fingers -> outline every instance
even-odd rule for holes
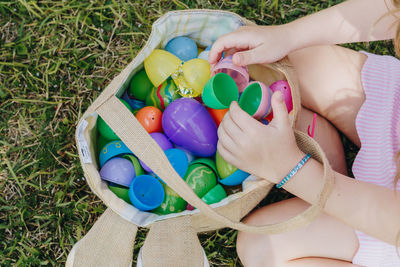
[[[276,91],[272,96],[271,100],[271,104],[274,116],[274,117],[271,123],[281,129],[283,128],[290,127],[290,124],[289,117],[286,105],[282,94],[280,91]]]
[[[265,63],[265,61],[262,56],[265,52],[262,46],[260,46],[253,49],[245,51],[238,52],[234,54],[232,59],[234,64],[235,64],[239,66],[244,66],[248,65],[261,63]]]
[[[258,127],[258,122],[251,116],[239,107],[238,103],[235,101],[231,103],[229,111],[229,115],[232,120],[243,132],[248,133],[253,129],[254,129]]]
[[[226,149],[232,153],[235,154],[235,153],[238,149],[237,150],[237,145],[231,136],[232,135],[227,133],[229,132],[223,127],[219,127],[218,132],[218,142],[220,142],[224,147]]]
[[[253,39],[246,38],[246,32],[244,31],[246,27],[242,27],[238,30],[233,32],[222,36],[215,41],[210,51],[209,56],[209,64],[216,64],[221,57],[223,51],[233,48],[240,50],[246,50],[253,47],[249,42]]]

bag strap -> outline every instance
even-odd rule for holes
[[[329,163],[317,142],[305,134],[295,130],[296,139],[300,148],[306,153],[310,153],[312,156],[323,164],[324,172],[323,179],[324,183],[319,194],[318,201],[302,213],[284,222],[261,226],[252,226],[231,220],[218,213],[200,199],[176,172],[171,165],[162,150],[145,130],[134,116],[123,104],[117,97],[113,95],[101,105],[97,108],[97,112],[102,118],[114,131],[133,153],[138,157],[178,194],[189,203],[214,220],[220,222],[228,227],[242,231],[257,233],[280,233],[292,229],[296,229],[305,225],[318,216],[323,208],[332,188],[334,175]]]
[[[103,213],[85,236],[74,245],[67,258],[66,267],[108,266],[118,266],[127,267],[131,266],[134,243],[137,231],[137,226],[118,215],[109,208]]]
[[[204,267],[204,257],[203,250],[194,228],[193,228],[190,216],[180,216],[171,219],[154,222],[151,226],[143,246],[142,256],[143,266],[160,267],[190,266],[195,267]]]

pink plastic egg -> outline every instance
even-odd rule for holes
[[[292,98],[291,89],[287,81],[283,80],[279,80],[270,85],[270,88],[272,92],[281,91],[283,95],[284,99],[288,112],[289,112],[293,109],[293,105]]]

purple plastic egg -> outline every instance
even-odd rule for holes
[[[100,171],[100,175],[102,179],[116,184],[124,186],[129,187],[131,183],[135,176],[135,170],[133,164],[129,160],[122,158],[113,158],[106,162]]]
[[[284,80],[279,80],[270,85],[270,88],[272,92],[281,91],[283,95],[284,99],[288,112],[289,112],[293,109],[293,105],[292,98],[291,89],[288,82]]]
[[[169,149],[173,148],[173,145],[164,134],[157,132],[153,133],[150,133],[150,135],[164,151],[168,149]],[[144,163],[140,160],[140,163],[145,171],[150,172],[152,172],[152,170]]]
[[[162,125],[165,133],[172,142],[179,146],[183,147],[197,156],[202,157],[208,157],[214,155],[216,151],[218,138],[217,133],[217,127],[213,119],[204,106],[194,99],[188,98],[182,98],[174,101],[164,110],[162,121]]]

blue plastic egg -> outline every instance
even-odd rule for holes
[[[173,54],[183,61],[188,61],[188,60],[196,58],[198,54],[197,46],[195,42],[191,39],[187,37],[183,36],[182,36],[171,39],[168,43],[164,49]]]

